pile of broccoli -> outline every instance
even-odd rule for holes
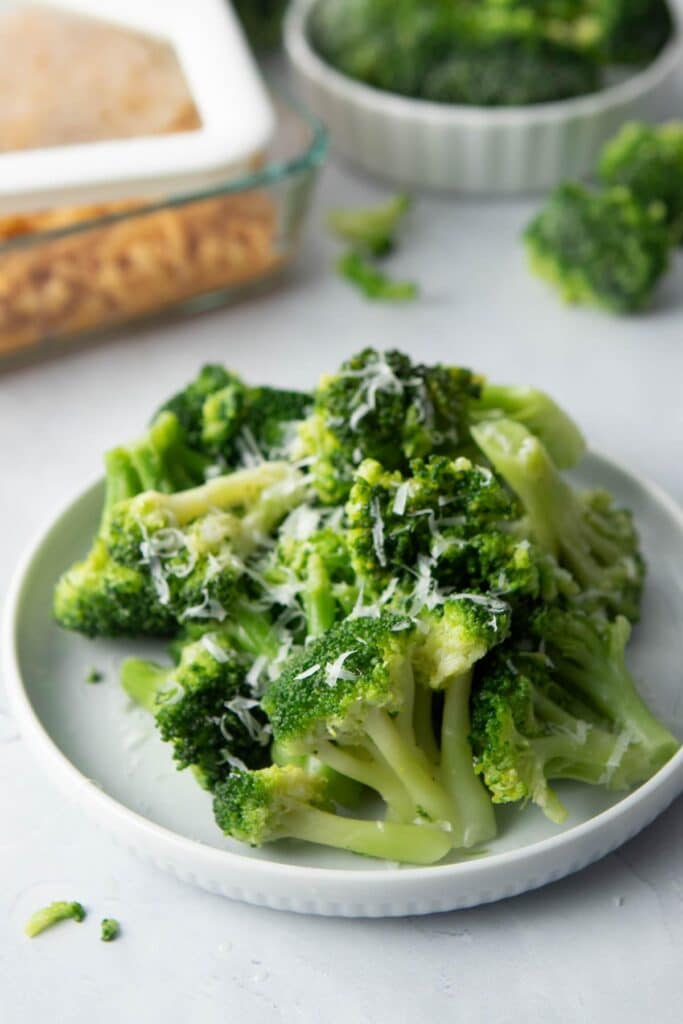
[[[598,167],[599,188],[570,183],[559,186],[526,229],[525,240],[532,269],[555,285],[568,302],[597,306],[616,313],[632,313],[649,305],[655,290],[670,264],[671,254],[683,237],[683,122],[662,124],[628,123],[602,150]]]
[[[516,106],[556,101],[595,92],[603,86],[608,66],[647,64],[663,49],[673,32],[673,20],[666,0],[399,0],[318,0],[311,12],[308,27],[310,39],[317,52],[338,71],[378,89],[434,102],[483,106]]]
[[[287,837],[399,862],[426,865],[490,840],[496,833],[495,803],[534,803],[555,823],[567,815],[554,781],[568,778],[620,790],[643,783],[674,754],[679,743],[645,706],[625,665],[624,650],[639,612],[644,566],[631,516],[602,491],[577,492],[562,473],[578,464],[586,447],[579,429],[549,397],[535,389],[495,385],[461,367],[417,364],[401,352],[367,349],[348,359],[309,395],[249,386],[221,367],[210,366],[157,413],[143,438],[106,456],[107,487],[101,523],[89,557],[64,574],[55,591],[55,614],[60,624],[91,636],[150,635],[168,638],[170,658],[166,664],[130,658],[122,666],[125,693],[151,713],[180,770],[189,768],[212,797],[216,821],[226,835],[253,845]]]

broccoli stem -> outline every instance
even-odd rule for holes
[[[418,685],[415,689],[413,717],[413,723],[414,733],[417,745],[425,754],[429,761],[435,764],[439,762],[440,754],[435,738],[432,713],[433,713],[433,694],[429,687]]]
[[[306,585],[302,597],[307,623],[307,634],[312,637],[321,635],[333,626],[336,615],[336,603],[331,584],[324,562],[319,553],[315,552],[308,557],[306,565]]]
[[[424,813],[434,821],[449,823],[453,831],[453,845],[462,845],[462,827],[458,813],[449,795],[435,779],[424,755],[412,741],[406,740],[388,714],[381,709],[373,708],[365,718],[365,729],[370,738],[411,795],[420,813]]]
[[[127,658],[121,666],[121,685],[128,696],[136,703],[151,713],[155,713],[159,710],[158,698],[167,684],[171,669],[147,660],[135,658]]]
[[[330,769],[376,791],[387,805],[391,819],[404,822],[413,820],[417,813],[417,808],[401,780],[378,759],[379,755],[371,760],[366,760],[346,749],[341,748],[326,740],[317,747],[315,756]]]
[[[105,454],[106,484],[105,499],[102,517],[102,528],[106,527],[113,507],[120,501],[133,497],[143,489],[139,475],[132,462],[129,452],[124,448],[115,448]]]
[[[567,469],[577,465],[586,450],[586,444],[582,434],[571,418],[546,394],[533,388],[496,385],[485,382],[482,387],[480,396],[472,401],[470,415],[473,421],[477,423],[501,416],[520,422],[539,438],[548,451],[558,469]]]
[[[265,530],[286,510],[296,503],[296,494],[301,477],[289,464],[282,462],[271,462],[215,478],[200,486],[166,496],[163,505],[175,518],[180,527],[216,508],[224,510],[237,507],[249,507],[257,503],[267,489],[272,487],[276,491],[265,504],[268,508],[262,510],[260,517],[261,528]]]
[[[31,939],[59,922],[70,919],[79,923],[83,921],[86,915],[83,907],[78,901],[56,901],[34,913],[29,919],[25,927],[25,934]]]
[[[257,610],[245,603],[238,603],[231,611],[228,620],[220,626],[220,631],[225,633],[232,638],[238,647],[255,658],[263,655],[269,660],[274,659],[279,652],[281,645],[281,639],[274,629],[269,619],[261,610]]]
[[[346,850],[361,855],[414,864],[432,864],[442,859],[452,847],[451,837],[440,828],[428,825],[416,825],[377,821],[369,821],[346,818],[315,808],[297,808],[286,814],[284,834],[293,838]]]
[[[464,846],[469,847],[489,840],[496,835],[496,824],[494,810],[486,789],[475,773],[472,750],[469,739],[470,729],[469,703],[472,677],[472,671],[452,680],[445,692],[441,740],[441,772],[444,785],[458,811],[462,824]]]

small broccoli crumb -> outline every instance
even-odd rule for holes
[[[407,281],[394,281],[358,252],[350,249],[337,260],[337,270],[343,277],[357,287],[365,297],[372,300],[398,302],[414,300],[420,292],[416,283]]]
[[[361,209],[338,209],[329,212],[327,219],[327,225],[330,231],[343,241],[347,242],[355,249],[375,257],[384,256],[394,249],[396,242],[396,235],[411,205],[410,196],[400,193],[383,203],[373,207]]]
[[[78,901],[57,901],[35,912],[28,921],[25,927],[25,933],[28,937],[33,938],[61,921],[70,919],[79,923],[83,921],[86,915],[84,908]]]
[[[106,942],[111,942],[117,938],[120,930],[118,921],[110,918],[104,918],[101,922],[101,941]]]
[[[104,680],[104,674],[96,667],[91,668],[86,677],[86,683],[91,684],[96,684]]]

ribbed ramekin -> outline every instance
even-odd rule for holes
[[[483,108],[415,100],[374,89],[337,72],[317,55],[307,39],[306,22],[315,0],[293,0],[285,24],[285,46],[302,93],[309,107],[327,124],[336,151],[369,172],[402,185],[476,193],[515,194],[545,190],[568,178],[583,177],[593,169],[601,145],[626,120],[645,117],[680,66],[682,50],[679,10],[675,11],[678,27],[674,37],[648,67],[625,80],[593,94],[558,102],[511,108]]]

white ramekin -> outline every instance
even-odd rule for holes
[[[647,68],[594,94],[553,103],[513,108],[486,108],[449,105],[410,99],[369,87],[334,70],[315,53],[306,36],[306,20],[315,0],[293,0],[285,24],[285,46],[300,89],[310,108],[327,124],[334,147],[342,155],[369,172],[402,185],[476,193],[516,194],[547,189],[568,178],[583,177],[594,168],[600,146],[625,120],[643,118],[681,65],[681,27],[657,58]]]

